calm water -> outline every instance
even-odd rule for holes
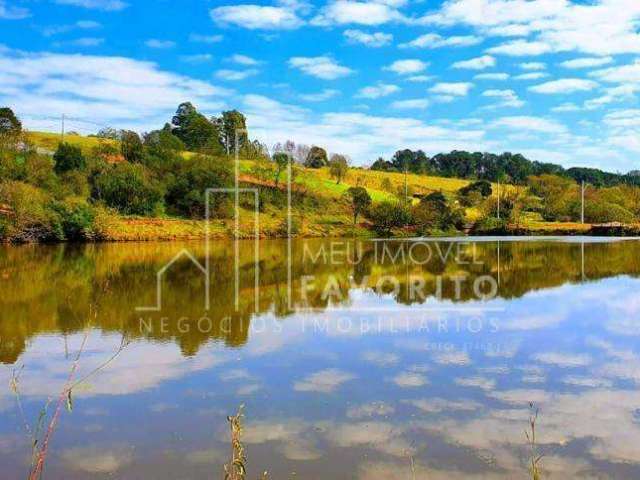
[[[273,479],[527,478],[526,429],[531,401],[540,408],[537,431],[544,472],[552,478],[640,478],[640,241],[567,241],[399,242],[307,241],[262,241],[256,254],[254,242],[210,244],[148,244],[0,247],[0,478],[23,479],[28,475],[31,448],[25,422],[33,428],[49,397],[51,413],[85,338],[74,379],[88,378],[73,389],[73,410],[63,409],[48,452],[44,477],[48,479],[114,478],[127,479],[221,479],[230,448],[226,417],[245,404],[245,441],[250,479],[267,470]],[[186,254],[171,262],[184,246],[210,275],[209,310],[203,273]],[[17,394],[9,387],[13,376],[18,376]],[[125,348],[104,366],[124,342]]]

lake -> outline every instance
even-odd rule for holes
[[[222,479],[231,449],[228,417],[243,405],[242,435],[249,479],[257,478],[266,470],[272,479],[478,479],[529,478],[530,457],[543,455],[537,465],[551,478],[640,478],[640,242],[636,240],[574,239],[476,239],[424,241],[318,240],[73,245],[0,247],[0,470],[2,479],[28,479],[34,434],[42,442],[58,404],[61,410],[49,438],[44,470],[46,479]],[[529,418],[537,412],[535,445],[528,441]],[[73,385],[72,395],[59,397],[67,384]],[[46,413],[38,433],[38,418],[46,405]]]

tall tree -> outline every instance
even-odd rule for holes
[[[327,152],[323,148],[316,146],[312,146],[305,160],[304,165],[309,168],[320,168],[326,166],[328,162],[327,156]]]
[[[221,126],[221,141],[224,146],[227,153],[232,154],[236,152],[236,147],[238,148],[238,152],[242,152],[248,145],[248,136],[245,116],[237,110],[223,111],[222,115],[218,121]]]
[[[329,168],[331,176],[336,179],[336,183],[340,184],[341,180],[346,176],[348,169],[348,160],[346,156],[339,154],[333,154],[329,162]]]
[[[54,170],[59,174],[74,170],[83,169],[86,165],[86,161],[79,146],[72,145],[68,143],[60,143],[53,157],[55,163]]]
[[[346,192],[349,197],[351,201],[351,205],[353,213],[354,225],[357,223],[357,219],[359,215],[364,213],[368,210],[371,205],[372,201],[366,189],[362,187],[351,187]]]
[[[0,135],[16,135],[20,134],[22,129],[22,125],[19,119],[15,115],[11,108],[6,107],[2,107],[0,110]]]
[[[121,132],[121,152],[126,161],[133,163],[142,163],[144,156],[144,150],[142,142],[139,135],[133,131],[125,131],[127,130]]]
[[[217,123],[209,121],[203,114],[199,113],[195,107],[189,102],[185,102],[179,106],[172,120],[173,127],[173,134],[179,138],[184,144],[187,149],[191,151],[205,151],[212,154],[220,154],[223,150],[220,141],[220,131]]]

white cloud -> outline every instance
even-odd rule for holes
[[[481,70],[492,67],[496,65],[496,60],[494,57],[487,55],[467,60],[455,62],[452,66],[452,68],[459,69],[464,69]]]
[[[579,111],[580,107],[572,103],[564,103],[562,104],[552,108],[551,110],[558,113],[569,112]]]
[[[535,80],[548,77],[549,76],[547,73],[541,72],[530,72],[532,73],[527,73],[518,75],[513,77],[516,80]]]
[[[90,474],[107,474],[111,475],[115,473],[120,469],[132,463],[134,459],[134,451],[132,447],[124,446],[109,446],[102,445],[98,446],[82,446],[64,450],[61,453],[61,457],[64,463],[72,469]]]
[[[107,11],[118,11],[123,9],[129,6],[129,4],[121,0],[55,0],[55,4],[56,3],[63,5],[67,5],[76,6],[84,8],[91,9]]]
[[[435,78],[434,76],[424,75],[413,75],[411,76],[406,78],[406,80],[411,82],[418,83],[422,83],[430,81],[434,79]]]
[[[445,47],[463,47],[476,45],[482,42],[484,38],[472,35],[464,36],[458,36],[444,37],[435,33],[429,33],[420,36],[410,42],[399,45],[402,48],[426,48],[433,49]]]
[[[524,70],[533,71],[545,70],[546,68],[546,64],[541,62],[524,62],[519,65],[520,68]]]
[[[557,352],[546,352],[533,355],[532,359],[542,363],[555,365],[559,367],[567,368],[572,367],[581,367],[589,365],[592,361],[588,355],[582,354],[568,354]]]
[[[497,127],[503,127],[516,130],[530,131],[544,133],[563,133],[567,130],[565,126],[554,120],[537,117],[527,116],[513,116],[509,117],[503,117],[496,120],[492,123],[492,126]]]
[[[509,79],[510,75],[506,73],[485,73],[481,74],[474,75],[474,79],[479,80],[488,80],[505,81]]]
[[[562,62],[560,64],[561,67],[572,69],[577,69],[595,67],[601,66],[609,64],[613,62],[613,57],[591,57],[579,58]]]
[[[487,90],[482,93],[482,96],[491,98],[495,98],[499,100],[499,103],[494,106],[501,107],[513,107],[518,108],[523,106],[524,102],[519,98],[515,91],[508,89],[503,90],[495,89],[490,89],[492,90]]]
[[[97,29],[101,27],[101,24],[94,21],[84,20],[82,21],[78,21],[72,24],[60,25],[55,25],[46,27],[42,30],[42,34],[47,37],[76,30],[84,30]]]
[[[436,84],[428,90],[432,93],[450,96],[466,96],[473,87],[474,86],[472,83],[464,82],[456,82],[450,83],[442,82]]]
[[[330,57],[326,56],[320,56],[318,57],[292,57],[288,62],[290,67],[296,68],[309,75],[322,79],[329,80],[333,80],[350,75],[355,71],[347,67],[340,65]]]
[[[341,93],[337,90],[333,89],[325,89],[318,93],[304,94],[300,94],[300,98],[305,101],[314,102],[319,102],[327,100],[336,97]]]
[[[395,61],[384,69],[391,71],[401,75],[414,74],[419,73],[425,70],[429,65],[429,63],[416,59],[406,59]]]
[[[54,113],[64,112],[70,117],[88,118],[95,122],[133,128],[156,128],[164,123],[179,104],[187,99],[206,111],[216,111],[224,106],[223,98],[229,95],[229,91],[215,86],[207,82],[160,70],[154,63],[118,57],[40,53],[26,54],[9,50],[0,51],[0,103],[10,106],[22,115],[42,115],[42,111]]]
[[[420,387],[425,385],[429,383],[427,379],[424,375],[418,373],[410,372],[402,372],[395,376],[392,380],[396,385],[402,388],[411,388]]]
[[[294,386],[294,390],[298,391],[327,393],[331,393],[342,384],[357,377],[347,372],[337,369],[325,369],[310,375],[303,380],[295,383]]]
[[[229,60],[240,65],[247,66],[255,66],[260,64],[261,62],[251,57],[245,55],[239,54],[234,54]]]
[[[393,35],[388,33],[380,32],[369,33],[355,29],[348,29],[343,32],[344,37],[351,43],[358,43],[370,47],[381,47],[390,44],[393,39]]]
[[[167,40],[153,39],[149,39],[145,41],[145,45],[150,48],[159,49],[168,49],[172,48],[176,45],[174,41]]]
[[[402,16],[392,5],[388,5],[382,2],[364,2],[344,0],[338,0],[329,3],[322,9],[318,15],[311,20],[312,25],[324,26],[352,24],[370,25],[368,26],[379,25],[401,19]]]
[[[256,75],[260,72],[256,69],[234,70],[230,69],[220,69],[215,72],[215,76],[223,80],[230,81],[239,81]]]
[[[592,90],[599,85],[595,82],[591,80],[573,78],[567,79],[560,79],[529,87],[529,90],[537,93],[546,94],[567,94],[575,92]]]
[[[517,57],[520,56],[536,56],[551,52],[552,48],[548,44],[541,42],[532,42],[520,40],[510,42],[488,49],[487,52],[491,54],[513,56]]]
[[[498,36],[532,36],[530,41],[517,40],[491,49],[491,53],[511,55],[539,55],[543,53],[577,51],[595,55],[608,55],[640,52],[640,35],[637,31],[637,23],[640,16],[640,4],[635,0],[597,0],[587,3],[564,0],[451,0],[444,3],[439,11],[427,15],[418,21],[423,24],[435,24],[451,26],[458,24],[466,25],[476,29],[483,34]]]
[[[593,72],[592,76],[593,76],[607,82],[616,83],[640,83],[640,59],[636,59],[634,63],[600,70]]]
[[[412,109],[424,109],[428,107],[430,102],[426,99],[407,99],[405,100],[401,100],[392,102],[391,107],[395,109],[405,110]]]
[[[0,19],[9,20],[18,20],[30,17],[31,15],[29,10],[25,8],[7,5],[5,0],[0,0]]]
[[[193,33],[189,35],[189,42],[199,43],[212,44],[221,42],[223,40],[223,36],[218,34],[214,35],[205,35]]]
[[[255,5],[247,4],[241,5],[223,6],[215,8],[210,11],[211,18],[216,22],[222,24],[230,24],[249,29],[282,30],[295,29],[301,26],[304,22],[298,17],[294,11],[281,7]]]
[[[387,84],[379,83],[379,84],[371,86],[364,87],[360,89],[356,96],[358,98],[363,98],[374,99],[387,96],[399,91],[401,89],[397,86],[392,84]]]
[[[210,54],[194,54],[192,55],[184,55],[180,56],[180,60],[186,63],[196,64],[201,63],[205,63],[211,61],[214,57]]]

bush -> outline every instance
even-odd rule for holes
[[[470,184],[458,190],[458,198],[461,204],[465,206],[472,206],[477,205],[482,202],[482,200],[492,195],[492,186],[488,181],[482,180]]]
[[[58,214],[61,227],[65,239],[74,241],[77,240],[86,240],[95,238],[94,229],[94,225],[95,213],[93,207],[86,202],[83,198],[75,197],[70,197],[58,203],[54,207]]]
[[[461,227],[463,222],[463,216],[460,210],[452,210],[448,204],[445,196],[439,192],[435,192],[423,198],[422,198],[419,204],[413,208],[413,219],[417,227],[419,232],[424,233],[431,231],[445,231]]]
[[[12,213],[0,214],[3,236],[4,240],[15,242],[29,242],[59,240],[63,239],[64,235],[61,226],[59,217],[52,207],[52,198],[48,193],[34,186],[18,181],[7,181],[0,184],[0,204]]]
[[[81,148],[67,143],[63,142],[59,144],[53,157],[55,164],[55,172],[59,174],[73,170],[86,168],[86,160],[82,153]]]
[[[195,218],[204,218],[206,207],[205,193],[207,189],[231,187],[231,164],[228,160],[201,155],[196,155],[180,164],[168,186],[166,200],[168,208],[173,212]],[[214,217],[224,217],[228,215],[228,208],[231,196],[229,193],[210,194],[210,214]]]
[[[160,186],[151,181],[147,172],[143,166],[138,164],[122,163],[107,169],[95,179],[95,190],[94,194],[108,206],[116,209],[123,214],[150,215],[155,213],[162,208],[163,191]]]
[[[394,228],[403,227],[411,222],[411,217],[408,211],[399,203],[385,201],[375,205],[370,209],[369,216],[373,223],[375,229],[379,232],[384,233],[388,233]]]
[[[631,223],[635,223],[635,217],[633,213],[621,206],[616,204],[605,202],[587,202],[585,205],[585,221],[588,223],[608,223],[612,222]]]

